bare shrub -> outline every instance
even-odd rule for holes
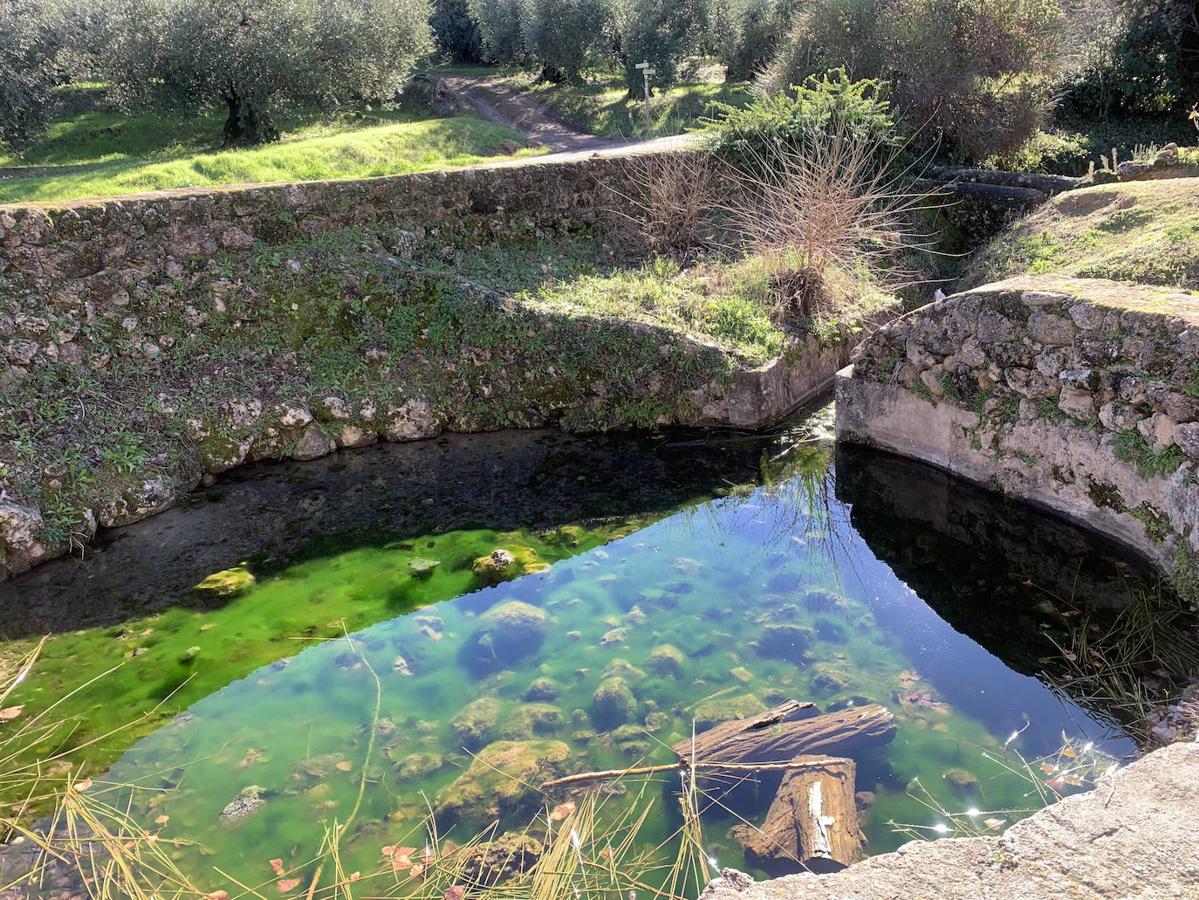
[[[781,322],[836,313],[836,291],[830,290],[831,282],[845,278],[893,290],[914,281],[916,274],[900,263],[902,256],[914,250],[932,251],[933,236],[917,229],[919,214],[938,205],[934,195],[914,188],[913,165],[900,164],[901,149],[887,149],[876,142],[850,139],[843,127],[839,127],[796,146],[780,146],[745,168],[730,169],[729,178],[736,188],[730,202],[723,204],[745,249],[764,260],[775,286],[775,315]]]
[[[628,162],[632,192],[619,195],[631,208],[623,214],[635,224],[652,252],[684,262],[710,242],[710,227],[717,189],[717,165],[711,156],[703,152],[680,151],[658,154],[644,154],[631,157]]]

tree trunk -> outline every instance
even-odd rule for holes
[[[745,850],[747,861],[773,876],[806,870],[817,872],[836,871],[855,862],[861,852],[862,836],[859,828],[855,797],[855,764],[851,759],[820,756],[796,759],[812,765],[786,772],[761,828],[743,824],[735,829],[736,837]]]
[[[786,762],[799,755],[817,754],[852,755],[862,750],[888,743],[894,738],[896,730],[893,715],[882,707],[874,704],[798,719],[796,715],[813,706],[791,700],[755,716],[723,723],[695,737],[675,744],[673,750],[684,763],[693,759],[709,764],[724,762],[746,763],[757,762]]]
[[[260,104],[240,94],[235,87],[228,87],[225,93],[228,114],[223,130],[225,145],[263,144],[278,140],[280,135],[269,114]]]

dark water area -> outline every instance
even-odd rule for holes
[[[896,823],[935,835],[961,833],[958,814],[1005,823],[1037,807],[1041,795],[1015,763],[1068,751],[1084,765],[1106,765],[1136,750],[1117,714],[1057,683],[1056,643],[1079,608],[1101,619],[1155,585],[1152,573],[1118,547],[1057,519],[955,481],[933,469],[868,450],[839,451],[802,428],[768,439],[693,435],[576,437],[548,431],[454,437],[413,445],[381,445],[314,463],[247,468],[159,518],[114,532],[89,560],[57,562],[0,588],[0,652],[14,658],[43,633],[53,634],[19,700],[35,711],[115,663],[121,668],[70,699],[82,724],[76,742],[164,702],[140,727],[85,750],[92,769],[152,828],[196,842],[178,853],[181,865],[261,882],[272,857],[299,865],[318,851],[328,822],[357,816],[342,849],[348,867],[370,870],[384,846],[421,842],[429,803],[455,839],[464,841],[498,816],[503,828],[519,829],[562,798],[496,784],[477,758],[514,760],[522,776],[671,762],[670,744],[717,721],[757,712],[785,698],[809,700],[825,711],[878,702],[896,716],[895,740],[856,756],[868,853],[888,851],[909,839]],[[760,823],[777,781],[766,777],[735,787],[712,785],[702,812],[704,849],[719,866],[747,867],[731,829],[744,819]],[[668,780],[647,793],[654,805],[637,840],[666,854],[679,823]],[[647,798],[646,792],[608,783],[605,815],[618,818]],[[485,560],[504,549],[523,576],[497,581]],[[253,786],[265,803],[231,822],[227,805]],[[195,590],[218,574],[229,590]]]

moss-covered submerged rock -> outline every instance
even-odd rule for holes
[[[484,890],[497,887],[529,871],[536,865],[544,850],[542,843],[528,834],[508,833],[495,840],[472,845],[463,849],[455,863],[461,866],[461,882],[467,887]],[[445,896],[450,897],[452,892],[447,890]]]
[[[240,595],[250,588],[255,582],[255,577],[245,564],[241,565],[209,575],[193,588],[196,592],[222,598],[230,598]]]
[[[497,548],[489,554],[475,559],[472,568],[475,577],[485,584],[495,584],[544,570],[549,567],[538,558],[536,551],[531,548],[523,546]]]
[[[481,749],[467,771],[437,793],[434,806],[438,819],[450,823],[483,824],[500,816],[532,812],[541,802],[541,794],[530,787],[561,774],[563,765],[570,756],[569,745],[557,740],[533,740],[529,741],[498,741]]]
[[[519,706],[503,719],[499,727],[499,737],[510,740],[527,740],[539,735],[543,736],[551,733],[564,724],[564,718],[558,707],[545,703],[526,703]]]
[[[765,711],[768,707],[758,696],[751,694],[719,697],[703,701],[695,707],[692,713],[697,730],[705,730],[722,722],[754,715]]]
[[[499,720],[503,704],[493,697],[482,697],[471,702],[450,721],[450,730],[455,740],[463,747],[469,750],[475,749],[485,744],[490,733]]]
[[[677,676],[682,670],[686,661],[686,657],[680,649],[672,644],[662,644],[653,648],[650,654],[648,662],[649,668],[658,674],[666,676]]]
[[[625,723],[636,713],[637,701],[625,679],[619,676],[610,676],[603,679],[595,691],[592,701],[592,718],[599,729],[610,729]]]

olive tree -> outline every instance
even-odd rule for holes
[[[334,108],[345,103],[390,97],[399,89],[418,58],[432,49],[428,0],[113,0],[108,22],[106,66],[110,81],[123,98],[134,103],[163,102],[192,109],[223,105],[227,113],[224,131],[226,143],[261,142],[278,138],[275,116],[286,104]]]
[[[522,0],[521,29],[523,47],[531,59],[541,66],[541,78],[549,82],[578,81],[584,68],[592,62],[598,49],[602,46],[608,21],[609,7],[605,0]]]
[[[477,24],[482,39],[483,55],[488,62],[503,64],[519,64],[525,61],[522,25],[524,12],[522,0],[469,0],[469,12]]]
[[[1061,30],[1060,0],[812,0],[799,14],[774,63],[758,84],[766,92],[786,91],[809,76],[842,66],[854,78],[882,79],[890,83],[892,99],[922,143],[940,143],[957,159],[973,161],[1017,148],[1029,138],[1044,119],[1050,103],[1051,78],[1059,64],[1053,48]]]
[[[58,4],[44,0],[0,0],[0,142],[18,148],[29,141],[46,123],[52,108],[52,93],[61,76],[58,58],[64,24],[62,8]]]

